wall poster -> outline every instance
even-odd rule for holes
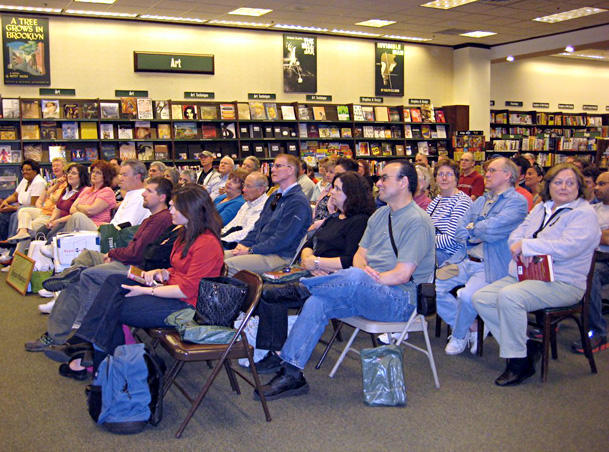
[[[42,18],[29,16],[9,15],[2,15],[2,21],[4,84],[40,85],[50,85],[49,29],[48,18]]]
[[[283,64],[284,86],[284,92],[288,93],[292,92],[311,93],[317,92],[317,44],[316,37],[290,34],[283,34]]]
[[[375,96],[404,96],[404,47],[402,43],[375,42]]]

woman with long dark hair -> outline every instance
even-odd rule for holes
[[[164,319],[173,312],[196,305],[199,282],[202,277],[219,277],[223,264],[223,252],[220,239],[221,220],[206,190],[194,183],[177,189],[169,206],[173,223],[182,226],[171,253],[171,267],[167,269],[156,269],[142,273],[147,285],[140,285],[121,275],[110,276],[104,283],[76,335],[95,346],[94,365],[98,365],[108,353],[112,353],[117,346],[124,343],[123,324],[142,328],[165,327]],[[59,372],[62,376],[83,380],[87,378],[87,373],[81,360],[90,347],[80,345],[77,349],[66,347],[66,353],[73,355],[70,363],[60,365]]]

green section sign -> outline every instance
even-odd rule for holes
[[[374,97],[360,96],[360,102],[365,103],[383,103],[384,99],[381,97]]]
[[[313,95],[306,95],[306,100],[309,101],[320,101],[331,102],[332,100],[332,95],[321,95],[315,94]]]
[[[64,96],[75,96],[76,94],[76,90],[74,89],[63,89],[43,88],[39,88],[39,95],[43,95]]]
[[[115,97],[149,97],[149,92],[146,90],[115,90]]]
[[[215,93],[213,92],[184,92],[184,98],[189,99],[214,99],[215,97]]]
[[[410,105],[426,105],[430,104],[430,99],[411,98],[408,102],[409,102]]]
[[[214,74],[215,69],[214,60],[214,55],[202,54],[157,53],[143,52],[134,52],[134,68],[135,72],[159,72],[182,73]]]
[[[248,93],[248,99],[251,100],[275,100],[276,98],[276,94],[272,93]]]

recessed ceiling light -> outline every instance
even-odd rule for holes
[[[94,11],[78,10],[68,9],[63,12],[68,14],[83,15],[87,15],[105,17],[117,17],[132,18],[137,17],[137,14],[127,13],[123,13],[104,11]]]
[[[571,53],[574,52],[574,47],[570,45],[567,45],[565,48],[565,52]]]
[[[239,8],[229,12],[228,14],[236,15],[253,16],[258,17],[266,14],[272,11],[272,9],[250,8],[246,7],[243,7]]]
[[[541,17],[535,18],[532,20],[536,21],[548,23],[555,23],[578,18],[590,15],[601,13],[607,11],[606,9],[587,7],[580,8],[567,11],[563,12]]]
[[[293,25],[285,24],[275,24],[272,28],[276,28],[292,30],[304,31],[325,32],[329,30],[326,28],[322,28],[310,26]]]
[[[445,9],[443,10],[454,8],[460,6],[477,1],[478,0],[436,0],[421,5],[419,6],[441,9]]]
[[[33,12],[38,12],[57,13],[61,13],[61,9],[52,8],[36,7],[21,6],[5,5],[0,5],[0,10],[22,11]]]
[[[116,0],[73,0],[76,2],[92,3],[105,4],[111,4],[115,3]]]
[[[397,23],[396,22],[396,21],[377,19],[372,19],[365,21],[356,23],[355,25],[374,27],[378,28]]]
[[[207,20],[198,18],[178,17],[169,16],[151,15],[140,15],[137,17],[141,19],[154,20],[168,21],[185,22],[203,23]]]
[[[252,27],[268,27],[272,25],[271,23],[267,23],[245,22],[241,21],[219,20],[212,20],[208,22],[208,24],[225,25],[235,26]]]
[[[413,37],[409,36],[389,35],[382,35],[383,38],[400,40],[407,41],[413,41],[418,42],[431,41],[432,39],[433,38],[429,38]]]
[[[476,38],[480,38],[490,36],[497,34],[498,33],[486,31],[471,31],[473,32],[461,33],[460,36],[462,36]]]
[[[374,37],[378,37],[381,35],[379,34],[371,33],[359,31],[341,30],[337,29],[333,29],[332,32],[333,33],[350,35],[359,36]]]
[[[508,62],[512,62],[514,61],[514,57],[512,55],[508,55],[506,58],[506,59]]]

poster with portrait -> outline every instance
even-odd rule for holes
[[[2,15],[2,23],[4,84],[31,85],[50,85],[49,29],[49,23],[47,18],[43,18],[31,16],[9,15]]]
[[[283,64],[284,86],[284,92],[288,93],[292,92],[297,93],[317,93],[317,44],[316,37],[301,35],[283,34]]]
[[[375,51],[375,96],[404,96],[404,47],[402,43],[384,42],[376,42]]]

